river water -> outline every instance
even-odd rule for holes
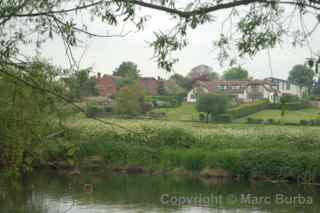
[[[5,186],[0,186],[0,213],[8,213],[25,212],[36,213],[122,213],[145,212],[200,213],[215,212],[219,213],[276,212],[320,212],[320,187],[306,185],[236,182],[221,179],[209,180],[196,178],[152,176],[146,175],[124,175],[105,173],[89,173],[74,177],[65,176],[47,172],[40,172],[24,178],[13,187]]]

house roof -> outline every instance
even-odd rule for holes
[[[205,81],[200,81],[200,80],[195,82],[194,86],[200,86],[206,88],[209,92],[213,92],[219,90],[221,86],[226,87],[225,91],[233,93],[239,93],[244,91],[247,86],[252,85],[260,85],[264,86],[265,89],[269,91],[276,91],[274,90],[276,89],[272,88],[272,84],[271,81],[265,80],[225,80]],[[238,88],[233,88],[233,86],[238,86]]]

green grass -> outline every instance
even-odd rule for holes
[[[152,111],[157,112],[165,112],[167,116],[167,119],[173,121],[189,121],[198,120],[198,113],[195,107],[195,104],[184,103],[180,106],[175,108],[165,108],[155,109]]]
[[[281,120],[285,123],[299,123],[301,119],[302,120],[313,120],[319,118],[320,109],[316,109],[310,108],[311,109],[307,109],[295,111],[285,111],[285,115],[282,120],[281,114],[281,110],[265,110],[252,114],[249,116],[241,118],[235,121],[236,122],[246,122],[246,119],[249,117],[257,119],[264,119],[262,120],[272,119],[281,121]]]
[[[319,118],[320,109],[312,108],[302,110],[294,111],[286,111],[283,120],[282,120],[281,115],[281,110],[264,110],[236,120],[233,122],[238,123],[246,123],[248,117],[267,120],[268,119],[281,120],[286,123],[300,123],[300,120],[313,120]],[[195,104],[184,103],[184,104],[178,107],[174,108],[168,108],[154,109],[153,112],[165,112],[167,115],[167,120],[172,121],[198,121],[199,117],[199,114],[196,109]]]

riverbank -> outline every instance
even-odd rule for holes
[[[43,162],[51,166],[62,170],[66,167],[72,168],[103,169],[107,168],[118,172],[139,173],[150,172],[154,174],[200,174],[206,177],[225,176],[237,179],[255,179],[273,181],[283,181],[305,183],[320,183],[320,128],[316,127],[233,125],[222,125],[191,123],[159,121],[107,120],[115,125],[108,126],[92,120],[82,119],[70,121],[67,125],[68,129],[62,139],[49,143],[46,149],[47,154]]]

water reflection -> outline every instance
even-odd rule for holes
[[[320,209],[319,192],[319,187],[312,187],[304,185],[271,184],[261,183],[256,184],[244,183],[237,183],[219,180],[209,180],[194,178],[178,178],[155,176],[131,176],[110,174],[106,173],[102,174],[90,173],[75,177],[60,176],[51,173],[41,172],[24,179],[16,188],[2,187],[0,195],[0,212],[16,212],[49,213],[63,212],[74,213],[92,213],[109,212],[113,213],[146,212],[153,212],[157,213],[164,212],[186,213],[193,212],[200,213],[211,212],[225,213],[238,212],[316,212]],[[312,197],[312,203],[301,202],[301,198]],[[283,195],[283,203],[276,202],[279,195]]]

